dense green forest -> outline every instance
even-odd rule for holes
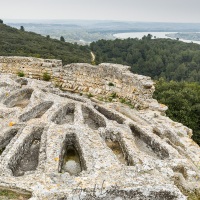
[[[168,105],[169,108],[166,113],[170,118],[176,121],[180,122],[194,130],[193,131],[193,138],[200,146],[200,84],[197,83],[181,82],[172,81],[168,82],[161,78],[159,81],[156,81],[156,90],[154,94],[154,98],[158,99],[161,102],[166,105]]]
[[[155,80],[157,80],[156,89],[154,96],[160,103],[166,104],[169,108],[167,115],[174,120],[180,122],[193,129],[193,138],[200,146],[200,71],[200,45],[196,44],[190,44],[178,41],[179,40],[163,39],[152,39],[150,34],[142,38],[142,40],[136,39],[127,39],[123,40],[117,39],[113,41],[108,41],[102,40],[91,43],[91,50],[96,54],[96,63],[105,62],[109,62],[123,64],[131,66],[131,72],[146,75],[151,77]]]
[[[51,37],[45,37],[38,34],[32,32],[28,32],[24,31],[21,26],[21,30],[15,29],[17,28],[12,28],[4,24],[0,23],[0,56],[29,56],[53,59],[61,59],[65,65],[66,64],[76,62],[90,62],[91,60],[90,52],[87,46],[81,46],[74,44],[64,42],[54,39],[49,38]]]
[[[100,40],[96,42],[91,43],[91,49],[95,54],[97,63],[105,62],[109,62],[123,64],[131,66],[131,72],[150,76],[154,79],[157,79],[161,77],[165,78],[166,80],[187,81],[196,81],[200,82],[200,45],[191,43],[186,43],[179,41],[168,39],[151,39],[151,36],[145,36],[142,40],[136,39],[127,39],[123,40],[117,39],[113,41],[109,40]]]

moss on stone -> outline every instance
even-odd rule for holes
[[[23,200],[21,199],[26,200],[28,199],[32,196],[29,194],[23,194],[19,193],[9,190],[4,189],[0,189],[0,198],[1,200],[5,199],[5,200],[9,199],[7,200],[11,199],[9,200],[13,199],[18,200]]]

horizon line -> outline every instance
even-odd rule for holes
[[[1,18],[1,19],[6,21],[6,20],[10,21],[14,20],[15,21],[92,21],[90,22],[94,21],[98,21],[111,22],[121,22],[138,23],[164,23],[181,24],[200,24],[200,22],[175,22],[167,21],[169,22],[165,21],[140,21],[124,20],[116,20],[108,19],[110,20],[104,19],[21,19],[5,18]]]

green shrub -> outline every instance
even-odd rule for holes
[[[108,100],[110,102],[112,102],[113,98],[111,97],[109,97]]]
[[[126,99],[122,98],[120,98],[120,102],[127,105],[132,109],[134,108],[134,106],[129,99],[128,102]]]
[[[111,82],[109,82],[108,86],[113,86],[115,85]]]
[[[112,98],[117,98],[118,97],[116,93],[113,93],[109,96]]]
[[[90,93],[87,95],[89,99],[90,98],[94,96]]]
[[[20,71],[16,74],[20,77],[24,77],[25,75],[23,71]]]
[[[43,75],[43,79],[44,81],[48,81],[52,78],[51,77],[46,71]]]
[[[98,97],[99,102],[100,101],[104,101],[104,99],[101,95],[100,97]]]
[[[92,66],[93,65],[96,65],[96,62],[95,61],[91,61]]]
[[[121,103],[125,103],[127,101],[123,98],[121,98],[120,101]]]
[[[0,189],[0,199],[28,199],[32,196],[29,194],[23,194],[12,191],[11,191],[4,189]]]

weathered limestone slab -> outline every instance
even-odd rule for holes
[[[135,106],[141,109],[150,107],[155,110],[165,111],[168,107],[160,105],[157,101],[152,99],[152,96],[155,89],[154,84],[150,77],[134,74],[129,71],[131,67],[115,64],[105,63],[95,66],[89,64],[83,63],[78,63],[62,66],[62,61],[58,60],[42,59],[38,58],[24,57],[0,57],[0,73],[9,73],[16,74],[20,72],[24,73],[25,77],[37,79],[43,79],[44,73],[48,73],[51,77],[51,81],[57,86],[61,87],[63,90],[76,92],[77,93],[83,93],[90,94],[97,97],[109,97],[114,94],[121,98],[131,101]]]
[[[127,199],[184,200],[192,198],[197,200],[200,196],[200,148],[190,138],[192,133],[190,129],[169,119],[160,112],[150,107],[144,110],[131,109],[126,105],[119,103],[95,103],[83,96],[62,91],[54,87],[53,83],[27,78],[20,78],[14,75],[0,74],[0,188],[5,188],[32,195],[31,200],[92,199]],[[143,89],[148,91],[147,96],[151,97],[153,90],[153,82],[150,90],[151,80],[142,76],[134,75],[126,71],[128,67],[124,66],[119,70],[120,66],[108,64],[103,64],[99,66],[92,66],[85,64],[73,64],[63,67],[62,73],[74,75],[74,80],[78,78],[78,72],[85,74],[88,84],[92,84],[89,80],[89,73],[95,73],[93,77],[99,76],[94,86],[105,85],[99,77],[101,72],[109,75],[103,78],[118,84],[123,83],[122,90],[128,90],[133,86],[138,93],[139,98],[138,102],[146,101]],[[12,59],[1,58],[1,63],[15,63]],[[22,62],[39,62],[28,58],[22,58]],[[71,149],[76,149],[76,158],[69,154]],[[72,81],[72,88],[78,85]],[[83,80],[82,87],[88,87]],[[120,80],[121,75],[128,78]]]

